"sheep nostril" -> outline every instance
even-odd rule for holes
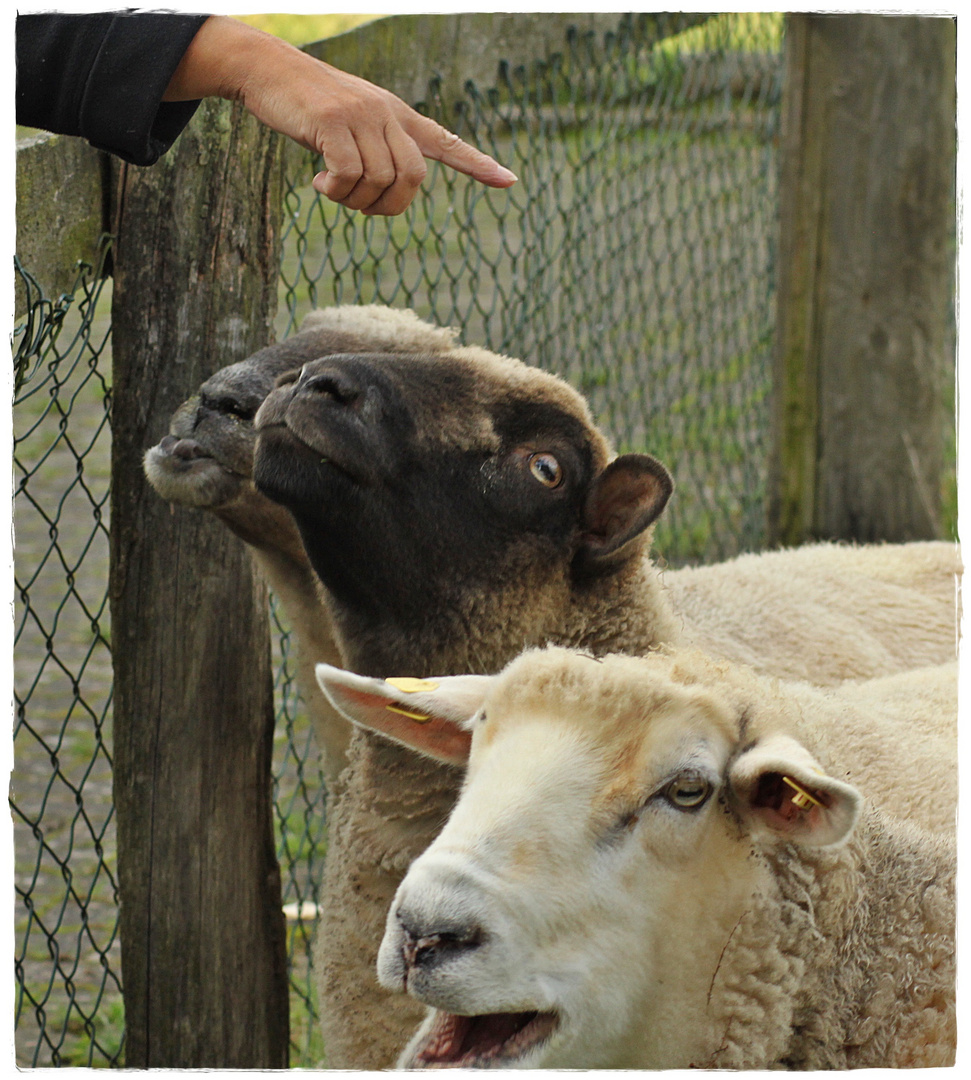
[[[482,944],[484,937],[482,930],[476,926],[464,927],[458,930],[417,934],[403,926],[402,954],[407,967],[411,969],[429,967],[446,960],[456,958],[477,948]]]
[[[328,371],[311,374],[305,371],[301,376],[298,386],[302,392],[310,393],[331,399],[337,404],[346,406],[353,405],[360,397],[362,392],[358,383],[343,372]]]

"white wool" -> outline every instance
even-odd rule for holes
[[[378,966],[385,986],[415,995],[433,1008],[400,1059],[401,1068],[421,1067],[424,1039],[444,1011],[469,1016],[538,1010],[558,1018],[549,1041],[495,1064],[525,1068],[780,1068],[831,1069],[952,1065],[956,1038],[953,953],[956,664],[832,690],[789,684],[682,649],[646,658],[585,656],[553,648],[526,653],[488,683],[477,704],[488,718],[475,726],[468,777],[460,799],[441,834],[408,871],[390,911]],[[818,800],[780,818],[762,801],[759,779],[780,771],[796,779]],[[688,767],[717,786],[700,809],[680,810],[664,798],[669,778]],[[428,963],[407,952],[405,928],[417,939],[434,942],[438,927],[475,947],[450,946]],[[921,827],[928,791],[937,804],[931,829]],[[899,720],[910,717],[910,738],[902,741]],[[923,758],[921,768],[906,767],[910,755]]]
[[[375,344],[394,345],[405,352],[445,352],[457,346],[458,329],[438,327],[422,320],[412,310],[391,308],[383,305],[344,305],[313,310],[303,319],[299,332],[329,330],[359,334],[362,338]]]
[[[958,545],[940,540],[905,544],[863,545],[820,543],[793,549],[743,555],[725,563],[665,572],[661,578],[681,622],[681,642],[786,678],[828,685],[937,664],[956,657],[958,620],[956,588],[962,570]]]

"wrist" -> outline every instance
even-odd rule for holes
[[[248,73],[260,67],[258,57],[285,43],[253,27],[227,16],[212,16],[204,22],[188,47],[163,96],[164,101],[196,100],[207,97],[219,97],[236,101],[244,96]]]

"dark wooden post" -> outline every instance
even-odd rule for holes
[[[774,473],[770,479],[769,538],[774,544],[795,544],[810,538],[902,541],[941,536],[941,481],[946,427],[954,422],[946,401],[954,369],[954,315],[956,104],[956,24],[951,18],[860,15],[792,15],[787,20],[787,89],[783,119],[779,315],[774,428]]]
[[[272,828],[270,782],[273,706],[266,594],[241,543],[209,515],[164,504],[142,477],[142,454],[166,432],[169,416],[209,373],[267,344],[277,300],[281,176],[278,140],[235,107],[207,101],[171,152],[151,169],[122,169],[117,190],[113,344],[114,369],[111,552],[111,613],[115,671],[114,738],[123,975],[129,1067],[281,1068],[287,1066],[288,1014],[285,932]]]

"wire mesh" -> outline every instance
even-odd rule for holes
[[[13,772],[9,800],[14,824],[15,900],[15,1043],[17,1064],[26,1067],[124,1065],[124,1009],[121,978],[111,752],[112,678],[108,583],[111,430],[110,281],[98,266],[80,265],[74,290],[52,300],[45,297],[19,262],[15,268],[28,300],[15,331],[14,469],[15,589]],[[326,794],[310,730],[295,690],[289,632],[274,604],[277,721],[274,754],[274,801],[292,977],[292,1052],[297,1062],[319,1053],[308,975],[310,938],[324,841]]]
[[[16,1046],[18,1063],[34,1066],[120,1064],[123,1043],[110,750],[111,668],[107,599],[110,453],[110,367],[107,363],[109,321],[105,313],[110,284],[97,267],[80,264],[73,292],[47,302],[26,271],[17,265],[28,299],[27,314],[15,330],[14,472],[15,583],[14,760],[10,796],[14,825],[16,911]]]
[[[288,182],[278,337],[291,333],[309,309],[331,303],[378,302],[411,308],[435,323],[460,327],[463,340],[521,357],[564,376],[583,392],[619,450],[648,450],[674,471],[679,491],[658,532],[658,550],[672,563],[723,557],[761,545],[773,294],[774,158],[781,80],[781,16],[720,16],[693,27],[672,15],[664,26],[634,15],[606,39],[571,33],[556,57],[528,68],[500,67],[494,87],[467,85],[465,99],[446,111],[433,80],[424,109],[516,171],[521,182],[507,192],[493,191],[435,167],[409,211],[395,219],[364,218],[321,200],[308,186],[316,164],[308,160]],[[73,293],[48,301],[19,266],[29,305],[15,332],[15,719],[12,791],[16,866],[16,1048],[20,1066],[124,1064],[124,1013],[120,977],[111,775],[111,641],[107,607],[110,428],[110,283],[97,267],[81,266]],[[291,1064],[308,1067],[322,1061],[312,986],[310,952],[326,838],[325,791],[311,730],[293,680],[290,635],[281,611],[274,605],[277,718],[274,801],[291,964]]]
[[[508,191],[492,191],[436,166],[412,207],[395,220],[363,219],[321,200],[311,188],[292,182],[285,199],[287,229],[281,333],[289,332],[310,308],[330,303],[377,302],[412,308],[433,322],[461,327],[464,340],[521,357],[568,378],[586,397],[620,451],[649,450],[672,468],[679,492],[658,527],[658,548],[669,561],[680,563],[727,557],[762,543],[774,291],[773,244],[776,228],[775,150],[782,76],[781,17],[732,15],[691,26],[671,15],[659,34],[652,18],[632,16],[604,40],[574,32],[551,60],[524,68],[501,67],[495,87],[466,86],[466,98],[446,113],[432,81],[425,110],[517,172],[521,181]],[[308,162],[301,175],[310,177],[320,164]]]

